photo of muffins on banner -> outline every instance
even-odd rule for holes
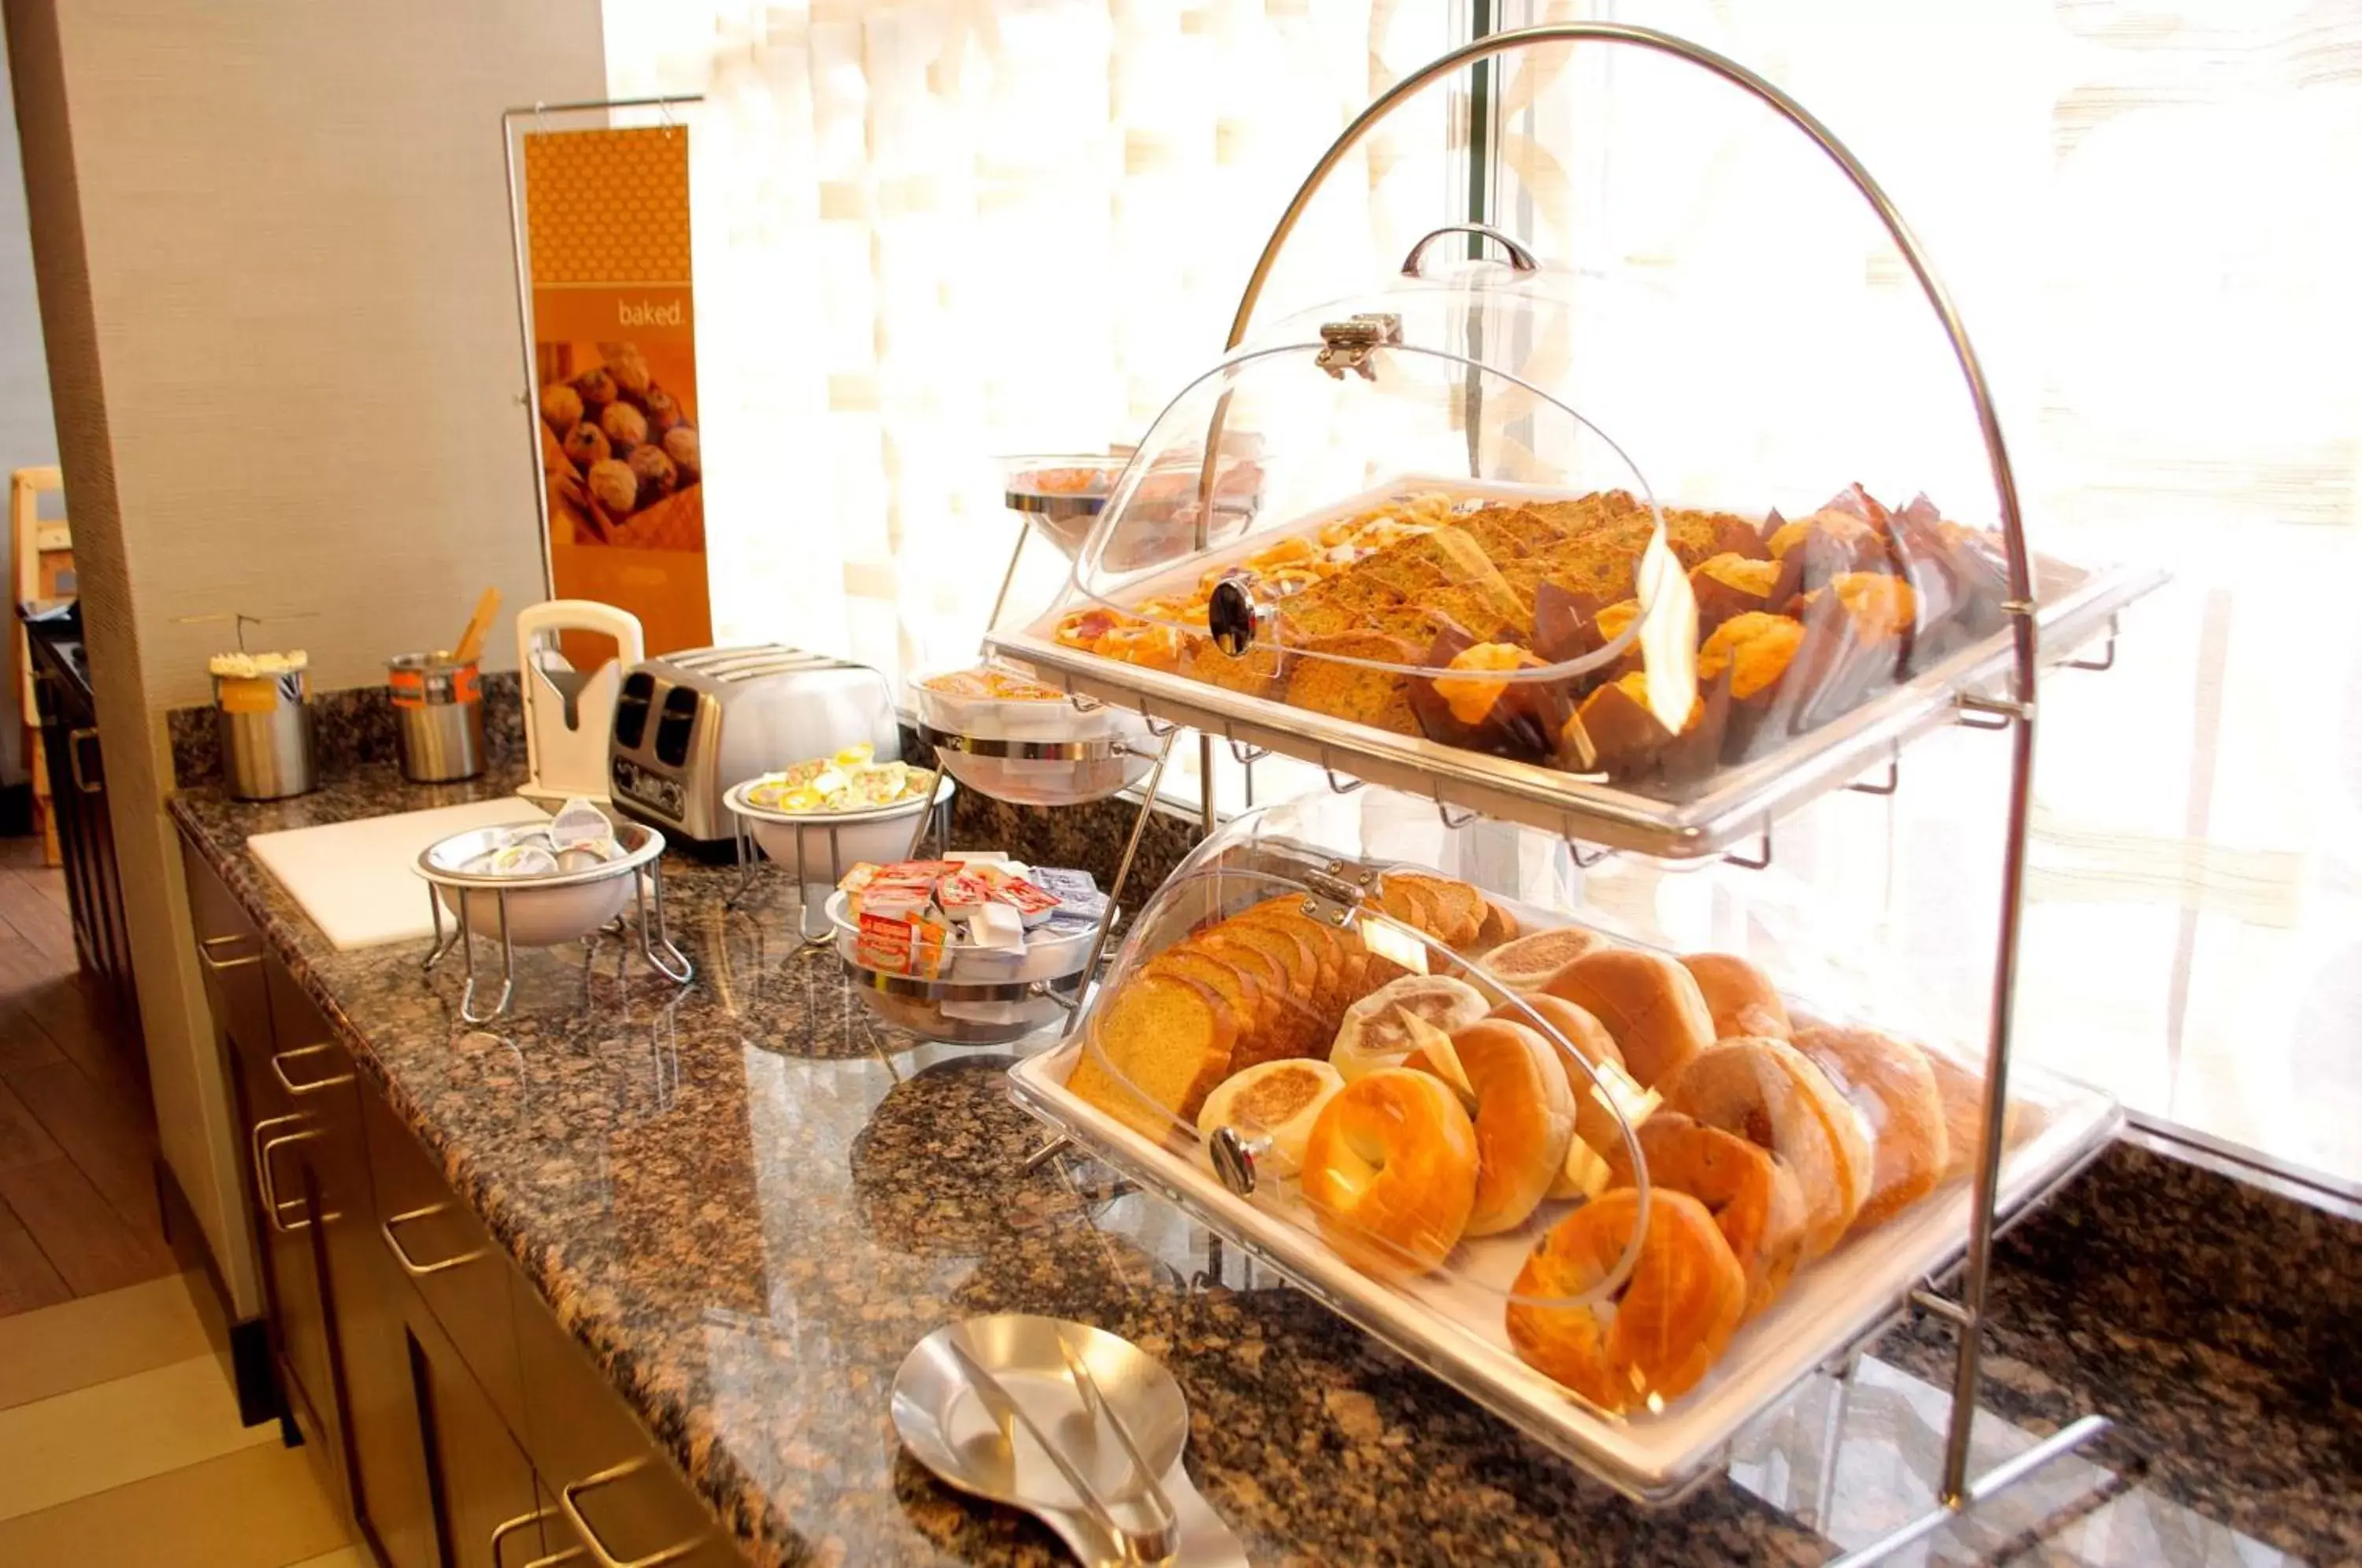
[[[546,504],[548,556],[555,594],[612,604],[639,618],[651,648],[692,647],[712,643],[698,392],[687,126],[530,132],[523,137],[524,229],[534,359],[535,432]]]
[[[574,545],[695,551],[704,548],[701,449],[692,403],[693,370],[686,346],[679,346],[682,371],[657,368],[670,344],[644,348],[636,340],[536,345],[543,453],[552,529],[568,528]]]

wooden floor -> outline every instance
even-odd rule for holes
[[[151,1105],[133,1050],[123,1046],[99,993],[78,972],[62,875],[40,866],[37,839],[0,838],[0,1318],[109,1292],[174,1272],[175,1266],[162,1233],[154,1172],[156,1144]]]

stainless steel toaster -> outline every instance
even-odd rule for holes
[[[891,689],[882,673],[865,666],[776,644],[689,649],[646,660],[627,673],[616,701],[610,749],[609,780],[614,805],[691,847],[715,850],[734,841],[733,822],[723,801],[728,790],[745,780],[866,740],[881,760],[899,759],[901,748]]]

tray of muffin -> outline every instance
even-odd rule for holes
[[[1962,695],[1997,690],[2010,661],[2008,573],[1999,534],[1955,521],[1926,495],[1877,497],[1857,483],[1735,511],[1662,499],[1600,425],[1518,377],[1442,351],[1389,346],[1373,377],[1326,374],[1311,344],[1237,355],[1175,399],[1109,492],[1059,604],[1030,625],[988,637],[988,648],[1073,696],[1308,760],[1350,777],[1609,847],[1688,859],[1748,846],[1787,810],[1882,767],[1921,732],[1959,720]],[[2113,629],[2118,612],[2164,580],[2158,571],[2087,569],[2038,555],[2031,563],[2042,658],[2058,664]],[[1258,507],[1197,533],[1175,528],[1169,480],[1243,428],[1261,430]]]
[[[1638,1501],[1665,1503],[1718,1468],[1735,1434],[1809,1376],[1888,1326],[1915,1289],[1964,1255],[1972,1199],[1968,1178],[1983,1124],[1982,1064],[1949,1045],[1884,1026],[1815,962],[1675,948],[1582,904],[1563,846],[1507,823],[1440,831],[1418,803],[1373,792],[1284,803],[1238,820],[1192,855],[1142,914],[1071,1034],[1010,1071],[1017,1101],[1100,1159],[1159,1193],[1374,1336]],[[2122,1121],[2114,1101],[2081,1085],[2022,1066],[2011,1075],[1998,1211],[2007,1218],[2036,1202],[2097,1153]]]

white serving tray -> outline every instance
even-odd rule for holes
[[[1969,1180],[1959,1179],[1798,1273],[1777,1301],[1742,1329],[1707,1378],[1661,1413],[1605,1417],[1517,1357],[1502,1330],[1502,1298],[1472,1280],[1506,1291],[1528,1249],[1522,1241],[1462,1243],[1450,1273],[1390,1286],[1359,1273],[1313,1233],[1230,1191],[1208,1170],[1146,1139],[1065,1088],[1082,1046],[1078,1036],[1010,1068],[1012,1097],[1027,1110],[1283,1274],[1326,1306],[1636,1501],[1667,1504],[1723,1466],[1732,1437],[1813,1373],[1882,1331],[1905,1308],[1910,1292],[1965,1254],[1971,1206]],[[1997,1213],[2011,1218],[2052,1192],[2105,1146],[2124,1121],[2119,1106],[2102,1093],[2038,1069],[2018,1066],[2011,1071],[2012,1099],[2041,1112],[2043,1126],[2004,1157]]]

